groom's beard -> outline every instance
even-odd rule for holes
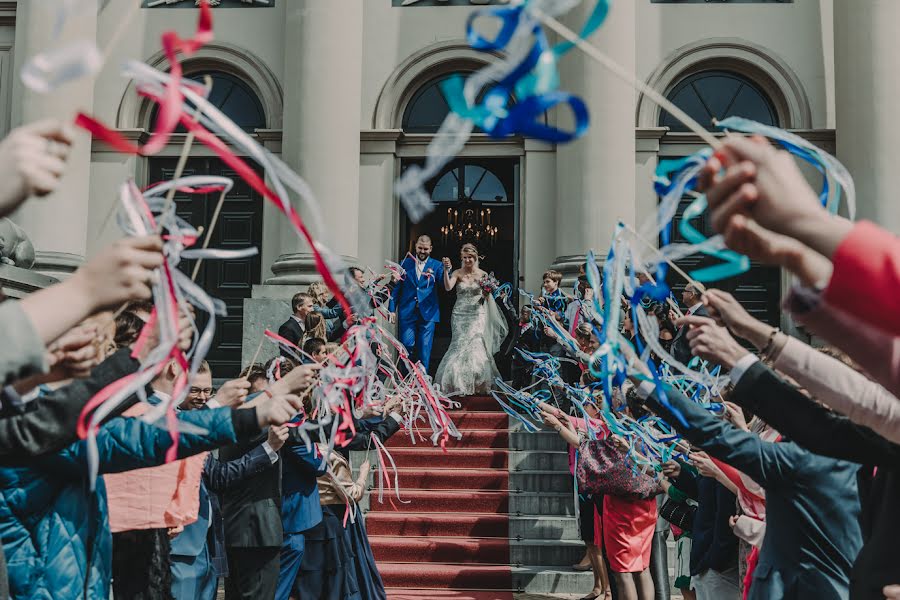
[[[417,253],[417,256],[418,260],[422,262],[426,260],[429,256],[429,254]]]

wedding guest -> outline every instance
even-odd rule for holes
[[[302,346],[302,341],[306,333],[306,318],[313,310],[313,297],[306,293],[301,292],[294,295],[291,302],[291,306],[293,314],[279,327],[278,334],[292,343],[296,346]],[[281,352],[282,356],[290,357],[287,349],[282,348]]]
[[[229,574],[225,583],[226,598],[251,600],[274,597],[279,582],[279,558],[283,541],[281,508],[282,496],[282,460],[277,460],[273,467],[228,487],[221,495],[225,529],[225,543]],[[269,385],[266,391],[253,398],[249,404],[272,395],[276,398],[285,393],[303,393],[315,381],[316,365],[294,367],[290,360],[276,357],[282,361],[280,367],[281,377]],[[219,449],[219,459],[223,461],[237,460],[258,447],[267,437],[263,432],[252,439]],[[293,452],[293,442],[287,443],[280,453]],[[302,409],[301,405],[294,414]]]
[[[134,418],[114,417],[101,426],[96,435],[100,471],[94,494],[89,494],[87,441],[77,442],[57,453],[37,457],[29,466],[0,468],[0,494],[3,498],[2,537],[5,552],[9,559],[10,595],[15,600],[42,597],[62,598],[109,598],[111,541],[104,474],[163,464],[172,439],[167,430]],[[203,435],[180,433],[177,457],[183,458],[226,443],[256,435],[263,426],[284,423],[299,406],[299,399],[282,397],[251,405],[248,410],[220,409],[178,415],[178,421],[208,433]]]
[[[540,333],[533,318],[532,307],[525,304],[521,309],[516,329],[518,333],[514,348],[519,348],[532,353],[538,352],[540,343]],[[521,389],[530,383],[531,375],[531,364],[518,352],[513,349],[512,354],[512,384],[514,388]]]
[[[308,356],[307,360],[310,360],[320,364],[324,362],[327,357],[326,344],[328,343],[322,338],[313,337],[306,340],[303,346],[304,353]]]
[[[594,578],[594,584],[590,593],[580,600],[595,600],[602,597],[608,600],[613,598],[613,589],[607,568],[607,561],[603,551],[604,543],[604,532],[603,513],[605,500],[603,495],[579,494],[579,512],[581,523],[581,536],[586,546],[586,553]],[[581,444],[583,440],[579,432],[586,432],[587,426],[584,419],[568,416],[557,408],[542,403],[540,406],[545,424],[555,429],[569,447],[569,459],[570,471],[575,477],[575,451]],[[585,409],[590,419],[595,419],[597,415],[596,407],[586,404]],[[628,596],[628,591],[622,590],[622,595],[616,594],[617,600],[631,600],[632,596]],[[601,537],[594,537],[598,532]],[[562,420],[566,420],[564,426]]]
[[[811,598],[847,598],[849,591],[850,566],[862,543],[859,521],[859,501],[856,480],[858,465],[815,455],[791,441],[765,442],[755,435],[738,429],[718,418],[673,388],[667,388],[668,407],[659,402],[653,384],[642,384],[639,393],[647,398],[648,407],[665,419],[691,443],[747,474],[766,489],[766,534],[749,595],[750,600],[786,597]],[[698,586],[698,598],[724,598],[724,593],[709,597],[702,574]],[[748,370],[732,369],[731,376],[737,390]],[[707,319],[700,317],[686,317],[681,324],[690,325]],[[677,409],[687,421],[687,427],[672,414]],[[727,589],[737,591],[730,581]],[[821,528],[827,521],[828,531]]]
[[[195,521],[177,528],[171,541],[171,562],[172,596],[177,600],[215,600],[220,577],[227,577],[228,569],[224,536],[224,523],[219,495],[235,485],[273,466],[279,459],[278,452],[288,436],[287,426],[270,427],[266,441],[237,460],[220,462],[212,453],[202,453],[202,470],[197,489],[198,509]],[[191,389],[207,389],[212,387],[212,375],[205,361],[191,382]],[[202,403],[190,403],[186,410],[200,410],[205,408]]]
[[[569,328],[565,316],[569,301],[559,288],[563,275],[558,271],[551,269],[542,274],[542,294],[535,300],[541,307],[547,309],[564,330]],[[541,350],[556,356],[561,356],[565,353],[557,338],[549,331],[549,327],[545,327],[541,343]]]
[[[320,313],[312,312],[306,316],[303,340],[301,341],[304,343],[298,344],[302,347],[308,340],[315,338],[325,340],[327,336],[325,319]]]

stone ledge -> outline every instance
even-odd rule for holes
[[[14,266],[2,264],[0,267],[0,283],[5,294],[11,298],[21,298],[34,291],[48,287],[59,282],[57,278]]]

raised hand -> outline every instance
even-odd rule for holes
[[[764,228],[753,220],[741,215],[735,215],[724,237],[726,244],[737,252],[744,254],[756,261],[780,266],[794,273],[806,285],[812,287],[828,280],[832,272],[832,264],[830,260],[796,239],[775,233]]]
[[[290,394],[284,395],[279,395],[269,398],[264,394],[262,394],[251,403],[245,404],[244,406],[254,405],[260,429],[270,426],[280,426],[294,418],[296,415],[303,411],[303,404],[301,398],[295,395]]]
[[[249,381],[243,378],[226,381],[220,388],[214,397],[220,406],[235,407],[240,406],[246,399],[251,386]]]
[[[826,212],[790,154],[782,150],[776,150],[766,139],[759,136],[750,137],[733,135],[726,138],[720,151],[710,159],[701,174],[697,188],[706,193],[711,213],[711,221],[715,230],[723,233],[727,230],[731,217],[737,213],[751,216],[766,228],[779,233],[789,234],[796,221],[820,218]]]
[[[283,446],[289,435],[289,429],[285,424],[280,426],[274,426],[270,427],[268,432],[267,441],[272,450],[276,452]]]
[[[709,310],[710,316],[720,324],[725,326],[736,336],[747,340],[760,349],[766,346],[774,329],[750,315],[738,301],[729,293],[719,290],[712,289],[707,291],[703,297],[703,301]]]
[[[452,265],[451,261],[448,257],[444,257],[443,259],[442,257],[442,263],[444,267],[445,271],[450,272],[448,271],[452,271]]]
[[[732,402],[726,401],[724,405],[726,409],[726,419],[738,428],[748,432],[751,431],[747,423],[742,410],[738,405]]]
[[[54,119],[46,119],[14,129],[0,144],[0,181],[5,182],[0,192],[0,216],[8,215],[30,196],[44,196],[56,190],[64,173],[73,138],[71,128]]]
[[[675,478],[679,476],[681,472],[681,465],[676,461],[671,460],[666,462],[662,466],[662,472],[666,477]]]
[[[131,300],[145,300],[151,298],[151,284],[154,270],[163,264],[162,242],[159,236],[145,236],[122,239],[114,243],[74,273],[67,283],[76,288],[87,301],[93,311],[116,306]]]
[[[690,329],[687,334],[691,349],[693,355],[730,369],[742,358],[750,353],[733,339],[725,328],[717,325],[713,319],[706,317],[688,316],[676,321],[678,326],[689,325]]]
[[[102,356],[95,343],[97,336],[97,330],[95,326],[89,325],[83,325],[70,330],[47,347],[50,374],[42,378],[43,382],[58,381],[65,379],[87,377],[90,373],[91,369],[101,362]]]
[[[301,393],[316,382],[321,365],[317,363],[311,363],[309,364],[299,365],[286,374],[281,379],[274,383],[269,387],[269,391],[274,395],[297,393]]]

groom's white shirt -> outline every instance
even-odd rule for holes
[[[421,261],[416,257],[414,257],[416,268],[416,276],[418,280],[422,277],[427,259],[425,261]]]

